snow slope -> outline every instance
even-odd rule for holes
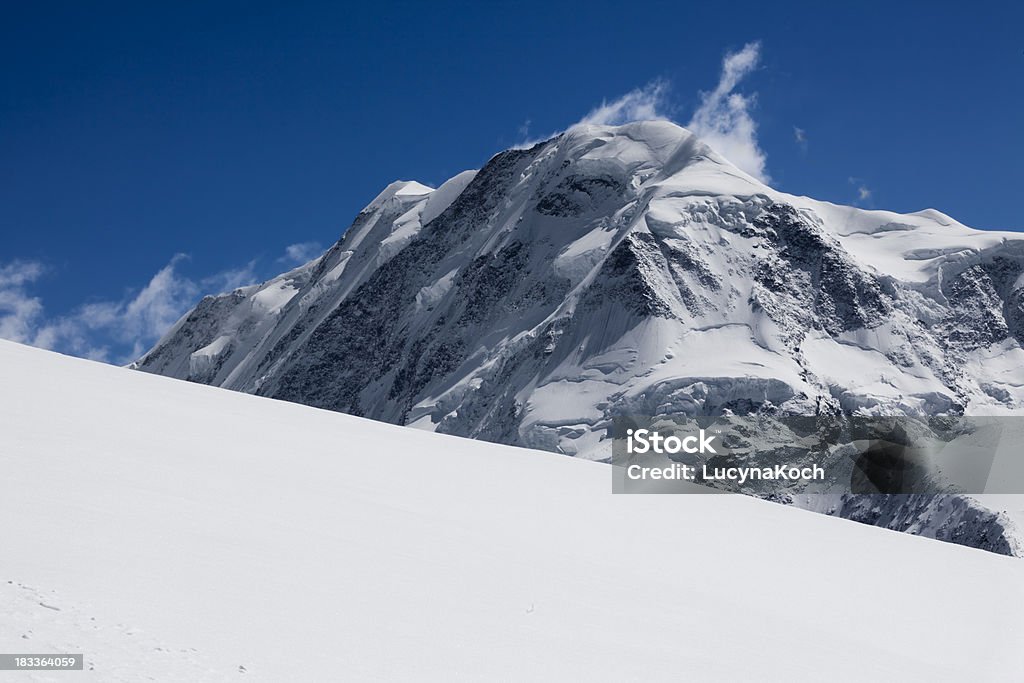
[[[90,672],[36,676],[36,680],[446,680],[1020,680],[1024,675],[1024,562],[900,534],[742,496],[612,496],[608,465],[419,431],[71,358],[0,341],[0,518],[4,522],[0,563],[0,652],[85,652]]]

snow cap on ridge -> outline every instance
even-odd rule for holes
[[[390,199],[395,198],[402,200],[421,199],[434,191],[434,189],[416,181],[403,181],[399,180],[391,183],[372,200],[363,210],[363,212],[371,211],[379,207]]]

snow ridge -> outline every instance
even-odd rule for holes
[[[666,121],[581,127],[527,149],[501,152],[479,171],[462,173],[433,191],[417,183],[393,183],[362,211],[342,238],[319,259],[256,288],[206,298],[135,365],[142,370],[431,430],[603,460],[608,458],[607,428],[616,413],[710,415],[767,411],[796,414],[920,415],[1016,413],[1024,404],[1024,241],[1017,234],[975,231],[932,209],[907,215],[845,207],[778,192],[737,169],[688,131]]]

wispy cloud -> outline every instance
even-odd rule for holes
[[[669,88],[666,81],[659,79],[651,82],[641,88],[635,89],[610,102],[604,101],[576,123],[573,127],[590,124],[603,125],[619,125],[634,121],[647,120],[661,120],[670,119],[667,112],[667,96]]]
[[[739,168],[766,183],[769,179],[766,169],[766,155],[760,147],[757,138],[757,126],[750,113],[755,101],[755,95],[744,95],[735,91],[740,82],[756,68],[760,60],[761,42],[752,42],[744,46],[740,51],[725,55],[718,84],[713,91],[701,93],[701,103],[691,119],[687,127]]]
[[[530,139],[530,127],[532,123],[530,119],[526,119],[520,126],[518,130],[518,139],[525,141]]]
[[[724,58],[718,84],[712,91],[700,93],[700,104],[686,126],[736,166],[766,183],[769,179],[766,169],[766,155],[760,147],[757,136],[757,126],[751,114],[756,98],[755,94],[745,95],[735,91],[742,80],[757,68],[760,58],[761,42],[753,42],[744,46],[740,51],[727,54]],[[672,120],[669,83],[662,79],[657,79],[642,87],[635,89],[612,101],[604,101],[568,129],[590,124],[616,125],[645,120]],[[521,144],[527,146],[539,140],[532,140]],[[805,142],[804,131],[797,129]]]
[[[868,188],[863,179],[852,176],[848,178],[848,183],[856,187],[856,198],[853,203],[856,205],[862,205],[870,202],[872,195],[872,190]]]
[[[289,267],[296,266],[304,264],[322,254],[324,250],[320,243],[312,241],[288,245],[285,249],[285,253],[277,261]]]
[[[800,147],[801,151],[806,152],[808,148],[808,142],[806,132],[804,129],[794,126],[793,129],[794,139],[797,145]]]
[[[742,80],[755,70],[760,60],[761,43],[757,41],[746,44],[740,51],[725,54],[718,84],[712,91],[700,93],[700,104],[686,126],[736,166],[766,183],[770,180],[766,167],[766,155],[758,143],[756,123],[750,113],[756,102],[756,94],[745,95],[735,91]],[[669,99],[670,85],[665,79],[656,79],[611,101],[604,101],[567,129],[572,130],[585,125],[621,125],[630,122],[648,120],[667,120],[675,122],[672,113],[673,108]],[[532,139],[529,135],[529,120],[519,130],[520,142],[517,147],[527,147],[558,134]],[[797,127],[794,132],[799,144],[806,145],[806,133]]]
[[[41,299],[29,293],[29,288],[50,271],[42,263],[35,261],[16,261],[0,266],[0,337],[40,347],[99,360],[123,363],[138,357],[150,346],[194,304],[201,294],[228,291],[255,281],[255,262],[196,280],[180,274],[180,266],[188,257],[178,253],[140,289],[121,299],[83,303],[64,315],[48,316]]]
[[[26,343],[30,343],[35,323],[43,313],[43,307],[41,300],[27,292],[27,286],[39,279],[45,271],[43,264],[33,261],[14,261],[0,267],[0,337]]]

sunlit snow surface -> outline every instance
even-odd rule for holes
[[[2,680],[108,681],[531,680],[850,680],[1021,680],[1024,676],[1024,562],[737,496],[612,496],[609,467],[577,459],[433,434],[83,361],[0,341],[0,516],[3,526],[0,566],[0,652],[83,652],[89,671],[18,677],[0,673]]]

